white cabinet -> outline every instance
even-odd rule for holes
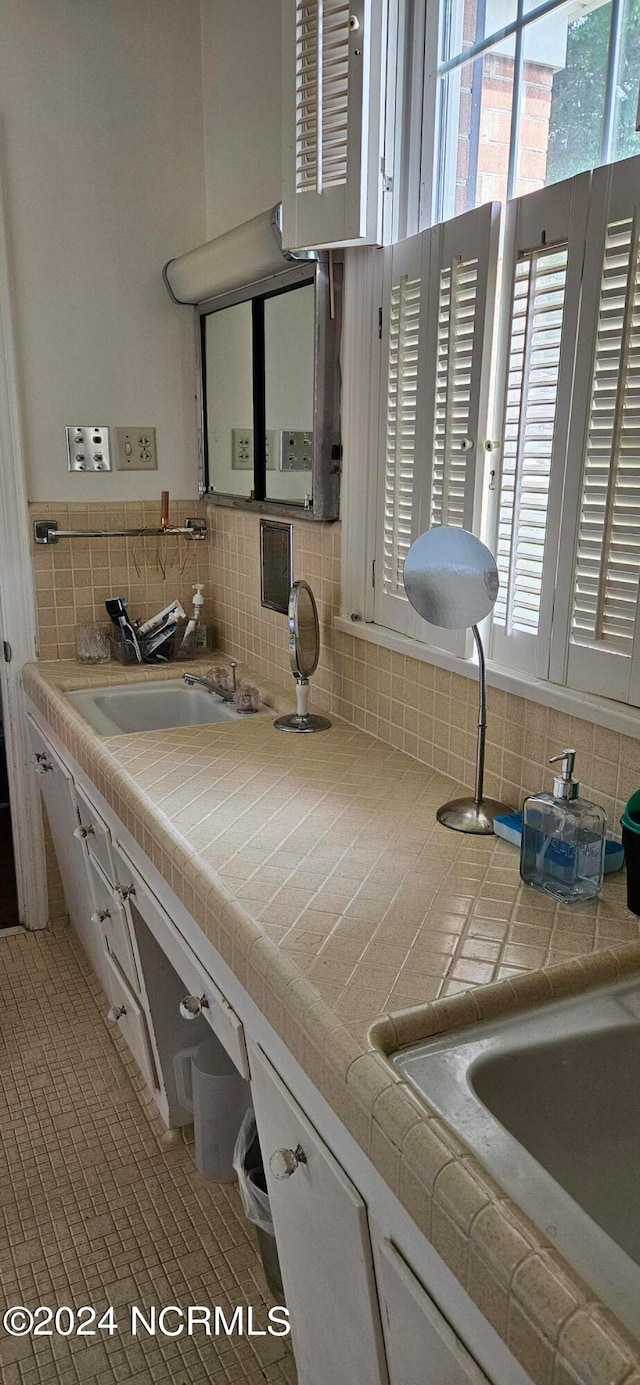
[[[89,882],[86,846],[77,809],[73,778],[51,744],[30,716],[28,718],[30,739],[33,749],[31,759],[38,776],[61,876],[67,906],[72,924],[90,960],[101,980],[105,982],[104,952],[101,931],[92,921],[94,906]]]
[[[111,974],[108,985],[108,991],[113,1002],[107,1016],[112,1023],[117,1024],[151,1092],[157,1091],[159,1085],[148,1033],[146,1017],[141,1005],[131,989],[111,956],[107,956],[107,967]]]
[[[446,1385],[489,1385],[486,1377],[392,1243],[385,1239],[377,1244],[375,1252],[376,1268],[390,1385]]]
[[[252,1091],[278,1249],[300,1385],[386,1385],[387,1379],[366,1209],[362,1198],[292,1097],[260,1049],[251,1046]]]
[[[242,1023],[212,978],[189,946],[164,908],[142,878],[140,873],[118,843],[114,850],[115,867],[119,880],[119,888],[127,894],[126,907],[139,952],[144,946],[140,931],[140,923],[146,926],[156,940],[164,956],[183,983],[184,991],[181,998],[193,1004],[194,1012],[218,1038],[242,1077],[248,1079],[250,1075],[243,1027]],[[145,975],[150,1003],[153,1011],[154,965],[149,954]],[[160,1016],[155,1022],[156,1030],[162,1022]],[[188,1026],[192,1033],[195,1039],[196,1027]]]
[[[95,926],[102,929],[105,949],[134,991],[140,994],[140,979],[132,945],[128,920],[122,903],[115,889],[105,877],[89,852],[89,868],[90,884],[94,907],[92,918]]]

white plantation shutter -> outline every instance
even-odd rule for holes
[[[491,203],[431,229],[429,236],[429,296],[425,306],[423,369],[417,421],[419,444],[419,469],[417,533],[442,523],[480,532],[481,484],[484,466],[500,211],[498,203]],[[470,632],[439,630],[418,617],[418,639],[467,657],[472,649]]]
[[[479,518],[479,477],[484,451],[499,209],[491,204],[403,242],[386,251],[380,420],[380,520],[376,555],[375,622],[461,655],[470,651],[468,633],[440,631],[417,616],[407,601],[402,578],[404,559],[412,540],[434,524],[451,524],[476,529]]]
[[[428,278],[429,233],[421,233],[385,251],[384,301],[382,327],[382,386],[380,395],[381,485],[382,489],[379,539],[376,552],[375,621],[404,634],[416,635],[418,618],[406,598],[403,581],[403,566],[407,551],[417,534],[416,458],[418,398],[421,328],[421,307]]]
[[[501,317],[502,350],[498,370],[497,403],[500,419],[495,431],[499,442],[495,488],[497,506],[490,524],[501,584],[493,615],[491,653],[496,662],[545,678],[548,673],[557,548],[580,293],[590,175],[586,174],[509,204],[505,242],[504,295]]]
[[[572,428],[569,441],[566,497],[559,572],[559,597],[551,675],[573,687],[640,705],[640,660],[637,640],[640,572],[640,160],[636,159],[594,172],[589,216]]]
[[[383,55],[386,0],[288,0],[283,0],[284,149],[283,154],[283,246],[290,249],[377,242],[380,238],[382,201],[381,138],[384,97]]]

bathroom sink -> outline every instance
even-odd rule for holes
[[[640,981],[636,978],[570,1000],[553,1003],[507,1019],[475,1026],[440,1039],[422,1041],[391,1056],[393,1066],[465,1142],[489,1172],[608,1305],[637,1334],[640,1328]]]
[[[256,714],[237,713],[233,705],[222,700],[216,695],[196,686],[189,686],[180,679],[151,681],[135,685],[110,686],[68,692],[66,696],[80,714],[100,735],[112,735],[231,721],[251,721]],[[261,704],[260,712],[265,714],[272,710]]]

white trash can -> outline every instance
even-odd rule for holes
[[[174,1056],[174,1067],[178,1098],[185,1109],[193,1113],[195,1136],[195,1159],[198,1170],[207,1179],[220,1183],[233,1182],[236,1178],[233,1163],[234,1148],[240,1127],[250,1102],[250,1084],[242,1078],[224,1049],[214,1036],[193,1048],[182,1050]]]

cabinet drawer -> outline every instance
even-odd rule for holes
[[[94,907],[92,922],[97,928],[101,928],[106,951],[117,965],[137,995],[140,996],[140,982],[130,935],[128,920],[124,909],[118,897],[93,857],[90,857],[89,866],[91,889]]]
[[[107,953],[106,966],[110,973],[108,985],[108,992],[112,1001],[108,1016],[119,1028],[144,1078],[151,1090],[158,1090],[158,1082],[150,1045],[145,1014],[140,1005],[112,957]]]
[[[80,825],[78,831],[84,838],[89,854],[99,865],[110,883],[114,885],[117,883],[110,830],[100,814],[84,791],[76,784],[76,795]]]
[[[250,1075],[243,1025],[212,978],[196,957],[161,904],[148,888],[120,846],[115,851],[116,863],[121,885],[127,894],[126,905],[135,931],[137,917],[149,929],[185,986],[185,998],[200,1000],[200,1013],[218,1038],[241,1075],[249,1081]]]

